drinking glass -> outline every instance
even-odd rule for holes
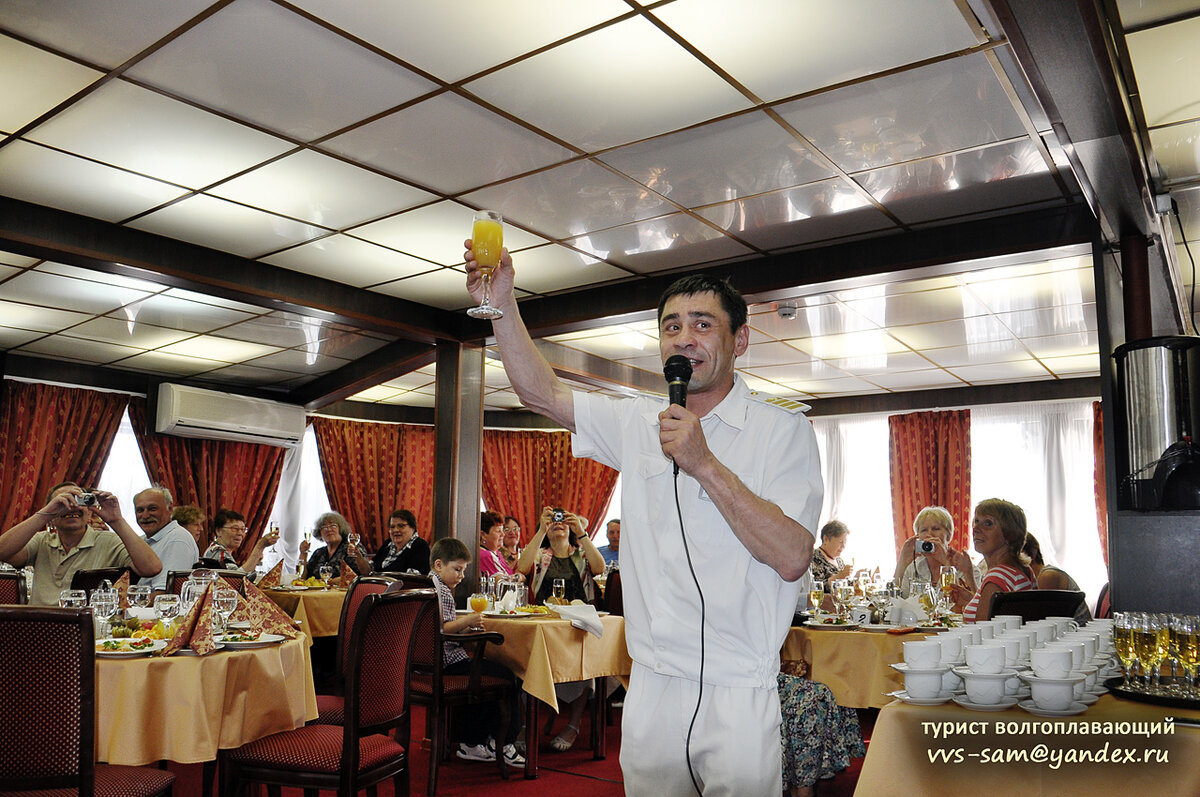
[[[110,636],[112,618],[118,612],[119,602],[116,590],[109,585],[98,587],[93,590],[89,602],[96,624],[96,634],[98,638],[106,638]]]
[[[360,536],[357,532],[351,531],[348,535],[347,539],[350,546],[355,547],[359,546]]]
[[[83,590],[65,589],[60,592],[58,606],[64,608],[86,608],[88,604],[87,593]]]
[[[953,603],[953,589],[959,578],[959,574],[956,568],[950,567],[946,567],[941,570],[939,580],[940,604],[943,609],[949,612]]]
[[[553,589],[553,595],[556,599],[563,600],[565,599],[565,580],[560,578],[556,578],[553,581],[552,591]]]
[[[1173,628],[1178,637],[1179,660],[1184,676],[1180,691],[1183,696],[1190,698],[1195,698],[1197,694],[1195,681],[1200,662],[1200,618],[1194,616],[1183,615],[1175,617]]]
[[[836,594],[838,616],[844,618],[848,616],[849,604],[854,595],[853,585],[845,579],[834,581],[834,587]]]
[[[232,587],[223,584],[216,587],[214,592],[212,604],[213,608],[213,634],[225,633],[228,626],[229,617],[236,611],[238,604],[238,594]]]
[[[1169,630],[1163,627],[1161,616],[1150,613],[1141,613],[1139,624],[1134,634],[1135,651],[1143,676],[1143,688],[1149,692],[1158,692],[1159,670],[1167,652]]]
[[[199,571],[196,571],[183,585],[179,596],[180,602],[180,609],[185,613],[190,610],[196,601],[202,597],[209,583],[204,579],[199,577]]]
[[[814,580],[811,585],[808,596],[809,603],[814,614],[820,611],[824,597],[824,582],[820,580]]]
[[[472,244],[475,260],[480,268],[483,281],[482,301],[479,306],[468,309],[467,314],[474,318],[489,319],[497,319],[503,317],[503,312],[490,304],[490,283],[493,271],[499,263],[503,244],[502,217],[497,211],[483,210],[474,213],[472,233]]]
[[[473,593],[469,599],[469,606],[472,612],[481,613],[487,610],[488,604],[488,595],[481,593]]]
[[[1117,612],[1113,614],[1114,622],[1112,631],[1114,648],[1124,670],[1124,678],[1123,687],[1129,688],[1133,685],[1132,674],[1134,665],[1137,660],[1134,639],[1135,627],[1137,619],[1134,612]]]
[[[159,595],[154,598],[153,607],[158,620],[168,627],[172,626],[176,618],[179,614],[181,606],[180,596],[169,594]]]
[[[135,584],[128,587],[127,596],[129,602],[132,607],[141,608],[146,608],[149,604],[152,588],[148,585]]]
[[[326,590],[330,589],[330,584],[333,574],[333,568],[329,565],[322,565],[318,570],[318,576],[323,583]]]

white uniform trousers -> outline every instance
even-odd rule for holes
[[[704,686],[702,700],[691,738],[691,767],[704,797],[779,797],[782,791],[781,744],[781,717],[777,686],[773,683],[770,688]],[[697,681],[662,675],[634,661],[623,711],[620,761],[625,784],[625,793],[630,797],[687,797],[696,795],[684,749],[700,685]]]

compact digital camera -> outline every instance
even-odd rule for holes
[[[93,493],[81,493],[79,494],[75,494],[74,499],[77,506],[94,506],[98,504],[97,496]]]
[[[552,522],[563,522],[565,519],[565,513],[563,509],[559,508],[554,508],[552,511]]]
[[[934,542],[929,540],[923,540],[917,539],[915,545],[915,552],[921,554],[932,554],[936,547]]]

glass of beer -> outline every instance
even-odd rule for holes
[[[819,580],[814,580],[810,588],[809,595],[809,602],[814,614],[819,613],[821,609],[824,597],[824,582]]]
[[[490,284],[492,273],[499,263],[503,244],[503,235],[502,218],[498,211],[482,210],[474,214],[472,234],[472,244],[475,260],[481,271],[483,282],[483,292],[481,304],[466,311],[473,318],[496,319],[503,317],[503,312],[490,304]]]
[[[561,601],[565,601],[565,579],[557,578],[552,581],[552,589],[553,597]]]

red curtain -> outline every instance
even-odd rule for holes
[[[244,514],[249,531],[240,549],[233,554],[240,560],[249,554],[268,522],[280,481],[285,450],[280,447],[254,443],[185,438],[146,432],[146,400],[135,396],[129,403],[130,418],[147,471],[153,483],[167,486],[177,504],[196,504],[210,517],[222,507]]]
[[[1106,480],[1106,466],[1104,442],[1104,427],[1101,401],[1094,401],[1092,405],[1093,413],[1094,486],[1097,525],[1102,555],[1105,566],[1108,566],[1108,538]]]
[[[98,481],[129,399],[128,395],[53,385],[3,380],[0,389],[0,491],[4,499],[0,531],[6,530],[42,507],[49,489],[62,481],[74,481],[84,487],[94,487]]]
[[[951,545],[960,550],[970,550],[971,497],[970,492],[971,455],[970,444],[970,410],[936,412],[919,412],[889,417],[889,445],[894,534],[897,553],[905,540],[912,535],[912,523],[918,511],[928,505],[944,506],[951,514],[955,527]]]
[[[589,519],[588,532],[594,538],[602,526],[602,514],[610,501],[617,482],[618,472],[593,460],[576,458],[571,453],[570,433],[564,432],[485,430],[482,455],[482,488],[484,503],[491,510],[516,517],[522,524],[522,545],[536,532],[536,522],[544,506],[559,506]]]
[[[419,535],[432,541],[432,532],[435,430],[427,426],[365,422],[314,417],[313,424],[324,481],[331,506],[346,518],[371,550],[377,549],[386,539],[387,519],[395,509],[407,508],[416,515]]]

